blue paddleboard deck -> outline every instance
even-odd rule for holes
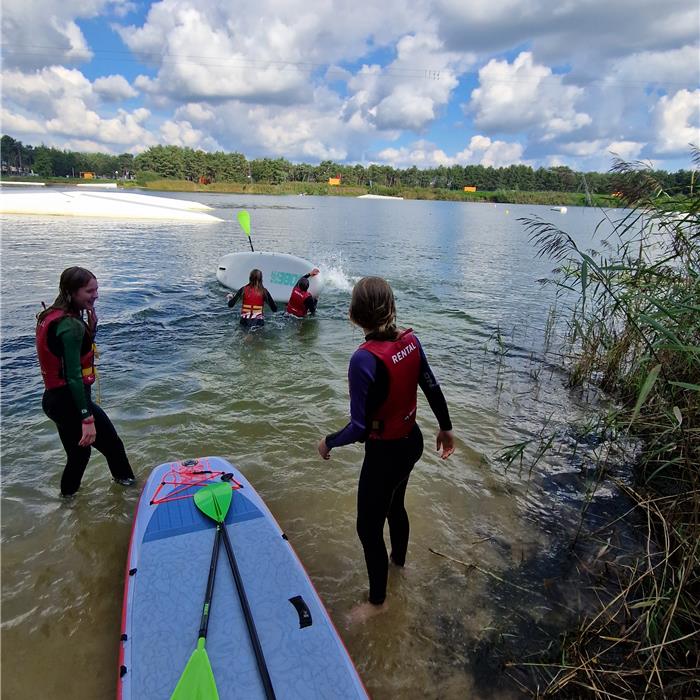
[[[236,467],[217,456],[164,464],[155,468],[144,487],[135,516],[127,564],[124,598],[117,698],[124,700],[169,699],[196,645],[216,527],[215,522],[200,512],[193,501],[193,493],[231,473],[233,494],[225,525],[232,545],[276,698],[307,700],[315,698],[367,698],[367,694],[347,652],[305,570],[262,499]],[[265,698],[265,693],[232,573],[222,541],[213,595],[206,646],[220,698]]]

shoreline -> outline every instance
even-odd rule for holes
[[[384,198],[431,201],[451,201],[472,203],[549,205],[557,207],[568,206],[583,207],[587,206],[611,208],[624,206],[620,199],[610,195],[594,194],[587,197],[585,193],[576,192],[506,190],[468,192],[433,188],[387,187],[332,186],[325,183],[307,182],[290,182],[278,184],[221,182],[204,185],[185,180],[120,181],[106,179],[90,183],[99,186],[116,185],[119,190],[129,191],[135,189],[163,192],[181,192],[215,194],[238,194],[292,196],[336,196],[345,197]],[[85,180],[74,178],[44,178],[45,187],[60,187],[85,185]],[[4,179],[3,183],[29,186],[38,184],[34,179]]]

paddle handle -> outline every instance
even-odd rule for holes
[[[230,540],[225,526],[222,527],[225,547],[235,582],[236,587],[248,630],[251,642],[255,653],[257,663],[267,700],[275,700],[275,695],[253,618]]]
[[[199,637],[205,639],[207,634],[209,618],[211,609],[211,604],[213,593],[221,539],[222,526],[218,523],[217,525],[209,572],[205,597],[200,624]]]

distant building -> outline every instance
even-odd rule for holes
[[[78,176],[82,179],[95,179],[95,173],[91,171],[81,171]]]
[[[341,177],[339,176],[337,177],[333,177],[329,178],[328,183],[328,185],[333,186],[340,186],[341,182]]]
[[[475,192],[477,191],[477,187],[475,186],[464,186],[464,191],[467,192]]]

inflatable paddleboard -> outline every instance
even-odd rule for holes
[[[226,550],[222,542],[216,566],[205,646],[219,698],[253,700],[272,697],[263,684],[265,673],[277,700],[350,699],[368,697],[355,668],[316,591],[286,537],[258,494],[237,468],[217,456],[163,464],[155,468],[144,487],[135,516],[127,561],[124,591],[117,699],[122,700],[167,700],[172,695],[198,643],[200,622],[216,538],[216,522],[197,507],[193,494],[209,489],[197,498],[228,485],[233,495],[224,521],[265,668],[262,672]]]
[[[237,290],[248,283],[251,270],[256,268],[261,270],[263,274],[263,284],[268,290],[275,301],[287,304],[292,290],[300,277],[310,272],[315,266],[307,260],[288,254],[265,252],[240,252],[225,255],[219,262],[217,270],[217,279],[223,285],[233,290]],[[309,290],[312,295],[318,296],[321,288],[320,275],[309,278],[310,285]]]

